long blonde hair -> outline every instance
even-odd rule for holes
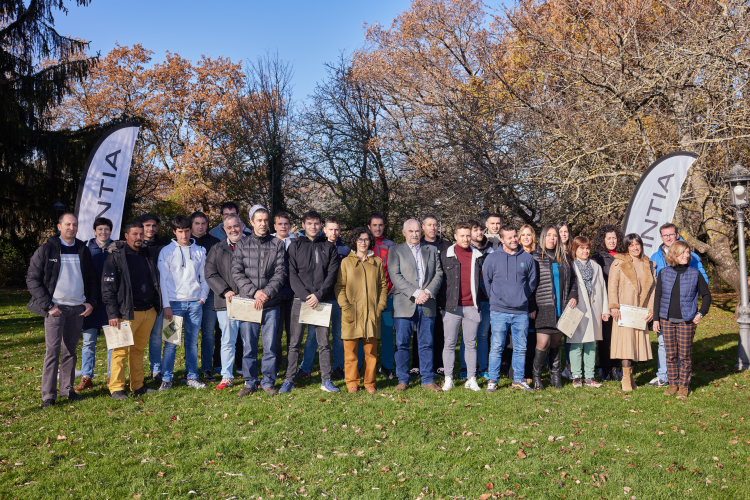
[[[525,224],[520,227],[519,233],[519,239],[520,241],[520,236],[522,232],[526,229],[528,229],[531,231],[532,239],[532,251],[537,248],[537,241],[536,234],[533,227],[529,224]],[[523,247],[523,244],[520,245]]]
[[[568,262],[563,245],[560,240],[558,229],[553,225],[548,225],[543,228],[540,234],[539,245],[543,261],[546,257],[547,252],[546,243],[546,237],[549,231],[554,231],[557,236],[557,241],[554,250],[555,262],[561,265],[567,266]]]

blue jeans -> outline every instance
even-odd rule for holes
[[[491,311],[490,316],[492,333],[491,338],[491,350],[489,354],[489,366],[488,370],[490,380],[498,381],[499,377],[502,354],[505,347],[508,329],[510,326],[513,345],[512,365],[514,372],[514,382],[520,382],[524,380],[526,347],[529,324],[529,317],[527,313],[519,314],[513,314]]]
[[[661,332],[657,333],[658,343],[657,368],[656,376],[660,379],[664,381],[668,381],[666,354],[665,346],[663,336]]]
[[[217,312],[213,310],[214,304],[214,292],[209,290],[209,294],[205,304],[202,307],[201,334],[201,371],[209,375],[213,375],[213,356],[215,337],[214,331],[217,320]]]
[[[389,370],[393,370],[395,366],[394,330],[393,305],[393,299],[391,294],[388,295],[386,310],[381,314],[381,344],[380,349],[381,365]],[[362,363],[362,356],[359,359],[360,366]]]
[[[410,348],[412,344],[412,335],[415,325],[418,344],[421,381],[422,385],[427,385],[434,382],[433,363],[433,332],[435,317],[425,317],[422,306],[418,305],[413,316],[409,318],[392,318],[396,332],[396,350],[395,354],[396,372],[399,383],[409,384],[409,370]]]
[[[344,354],[343,342],[341,338],[341,310],[336,301],[332,301],[331,324],[332,322],[331,335],[332,365],[332,369],[343,368]],[[301,370],[311,374],[317,346],[317,340],[314,325],[308,327],[308,332],[301,366]]]
[[[263,350],[261,369],[263,380],[261,384],[263,389],[273,387],[276,380],[276,347],[279,340],[278,328],[280,320],[280,306],[263,310],[262,323],[240,322],[240,331],[244,345],[242,371],[246,387],[256,387],[258,380],[257,354],[259,338],[262,338]]]
[[[199,379],[197,352],[198,338],[202,317],[202,304],[198,301],[191,301],[189,302],[171,302],[171,307],[173,315],[183,317],[183,336],[182,340],[185,350],[185,357],[187,377],[190,381]],[[173,344],[165,342],[162,366],[162,380],[168,382],[172,381],[177,347]]]
[[[481,321],[477,333],[477,376],[483,372],[488,371],[489,347],[490,313],[490,307],[489,302],[480,302]],[[464,357],[464,339],[462,334],[461,338],[460,355],[461,370],[466,372],[466,365]]]
[[[82,330],[82,365],[81,367],[82,375],[92,379],[94,375],[95,353],[97,340],[97,336],[100,330],[99,328],[92,328]],[[110,378],[110,367],[112,350],[107,350],[107,377]]]
[[[226,309],[222,311],[216,311],[218,321],[221,331],[221,374],[222,378],[233,380],[234,365],[237,336],[241,321],[229,319]]]
[[[162,341],[161,332],[163,324],[163,312],[157,316],[149,338],[149,359],[150,369],[152,376],[161,373],[162,357]]]

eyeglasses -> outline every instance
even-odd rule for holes
[[[356,240],[358,242],[356,243],[368,244],[370,243],[370,239],[368,238],[360,238]]]
[[[676,233],[671,233],[673,234],[661,234],[662,238],[667,239],[673,239],[677,237]]]

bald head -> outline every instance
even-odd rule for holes
[[[408,219],[410,220],[405,221],[403,227],[403,234],[408,244],[413,246],[418,244],[420,240],[421,226],[417,220],[413,219]]]

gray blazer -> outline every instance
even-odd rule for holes
[[[416,264],[413,254],[407,243],[402,243],[392,247],[389,252],[387,267],[389,276],[393,286],[394,295],[393,300],[394,309],[393,318],[411,318],[417,309],[413,295],[418,288],[418,278]],[[425,274],[423,288],[429,292],[432,297],[423,306],[423,311],[426,317],[435,317],[437,312],[436,298],[438,294],[443,277],[443,272],[438,251],[434,246],[422,244],[421,249],[422,260],[425,268]]]

